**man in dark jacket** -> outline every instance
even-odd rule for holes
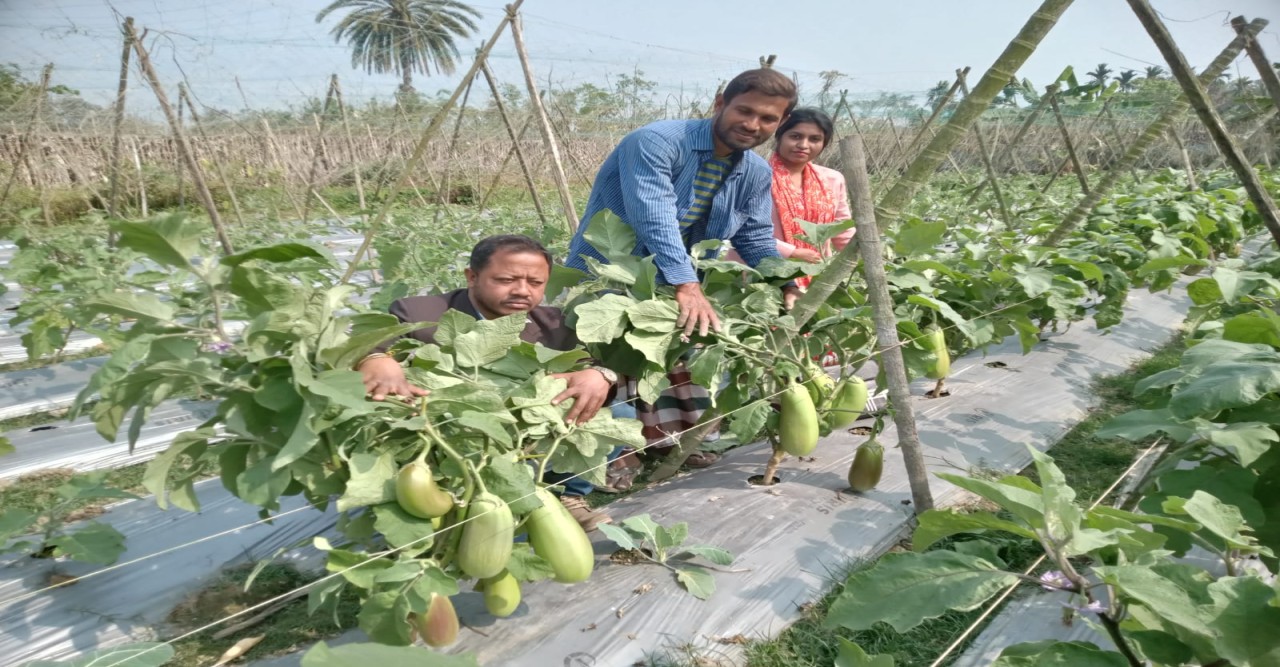
[[[528,313],[521,339],[557,350],[570,350],[579,344],[576,334],[565,324],[561,309],[541,305],[551,270],[551,255],[537,240],[521,235],[499,235],[482,239],[472,251],[469,268],[465,270],[467,287],[444,294],[402,298],[393,303],[389,311],[403,322],[437,322],[447,310],[457,310],[478,319],[494,319],[522,312]],[[566,400],[573,401],[565,420],[582,424],[592,419],[608,398],[618,378],[611,370],[596,367],[579,371],[551,375],[566,380],[567,388],[552,401],[557,405]],[[356,367],[362,374],[366,388],[375,401],[391,394],[409,398],[426,395],[426,390],[409,384],[400,363],[383,352],[376,352],[363,358]],[[566,480],[557,475],[550,483],[565,484],[566,490],[561,499],[572,515],[589,531],[601,523],[611,523],[611,517],[587,507],[584,497],[593,487],[580,478]],[[408,334],[426,343],[434,343],[436,328],[433,324]]]

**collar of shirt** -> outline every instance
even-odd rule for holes
[[[702,126],[693,133],[693,140],[691,149],[699,154],[699,159],[703,161],[715,156],[715,145],[713,135],[714,119],[702,119]],[[730,175],[737,173],[742,162],[744,151],[736,151],[719,159],[728,160],[731,166],[730,172],[725,175],[726,180]]]

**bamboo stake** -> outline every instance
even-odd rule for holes
[[[1173,126],[1169,128],[1169,133],[1179,152],[1187,179],[1187,190],[1192,191],[1199,189],[1192,161],[1188,150],[1181,138],[1177,127]]]
[[[352,135],[347,112],[343,98],[337,74],[331,74],[331,86],[339,111],[349,155],[349,164],[354,168],[354,177],[359,206],[363,216],[367,207],[360,166],[356,154],[356,150]]]
[[[268,120],[264,117],[259,119],[266,138],[265,144],[271,163],[280,174],[280,187],[291,204],[300,222],[306,222],[306,213],[303,205],[294,194],[289,184],[287,168],[280,157],[279,148]]]
[[[1118,123],[1110,109],[1105,104],[1102,112],[1106,118],[1112,142],[1109,168],[1113,168],[1118,161],[1119,157],[1123,155],[1123,151],[1124,142],[1119,129]],[[1136,184],[1141,182],[1141,178],[1134,165],[1129,165],[1129,171],[1131,176]]]
[[[127,90],[130,55],[132,47],[129,35],[133,29],[133,17],[125,17],[125,24],[121,62],[117,93],[113,111],[112,141],[110,157],[109,174],[110,187],[107,207],[109,216],[119,217],[118,201],[120,173],[121,129],[123,123]],[[109,244],[114,247],[115,235],[114,231],[110,233]]]
[[[331,78],[319,116],[312,114],[316,130],[313,152],[304,187],[304,192],[309,194],[316,191],[315,184],[316,173],[324,150],[324,140],[323,135],[334,93],[334,77]],[[303,221],[308,220],[310,197],[304,196],[300,216]]]
[[[0,208],[6,202],[13,184],[18,172],[17,162],[23,162],[26,166],[33,184],[39,192],[42,206],[45,210],[46,223],[50,215],[44,202],[43,189],[41,182],[27,159],[30,145],[42,110],[43,102],[47,94],[54,65],[50,63],[43,67],[39,91],[33,105],[33,109],[23,134],[19,141],[18,151],[19,155],[10,174],[3,191],[0,195]]]
[[[865,156],[860,136],[854,135],[840,140],[840,149],[844,174],[849,190],[857,225],[856,244],[867,286],[867,297],[871,306],[875,323],[878,360],[887,380],[890,404],[897,429],[898,443],[903,455],[916,513],[932,509],[934,505],[916,425],[910,386],[897,329],[897,318],[887,282],[879,229],[876,220]],[[848,263],[857,263],[851,255],[841,260]],[[961,74],[961,89],[968,89]]]
[[[436,113],[423,133],[403,169],[400,176],[390,188],[386,199],[380,207],[378,212],[370,222],[363,241],[352,258],[350,264],[341,279],[343,283],[348,282],[357,270],[362,256],[367,252],[377,230],[385,220],[400,190],[409,179],[409,175],[419,163],[430,141],[444,121],[445,117],[462,93],[462,87],[474,77],[503,31],[510,24],[514,13],[525,0],[516,0],[512,5],[508,5],[506,14],[489,39],[481,49],[471,67],[451,96]]]
[[[1016,156],[1015,150],[1021,143],[1039,117],[1048,106],[1047,96],[1042,96],[1029,113],[1011,140],[993,161],[998,166],[1003,165],[1010,159]],[[989,182],[985,180],[975,187],[974,191],[967,200],[967,204],[972,204]]]
[[[129,32],[131,42],[138,57],[138,63],[149,83],[173,131],[176,148],[191,173],[192,180],[197,193],[209,216],[224,254],[231,255],[234,251],[211,194],[204,180],[202,171],[197,162],[164,91],[143,44],[130,27]]]
[[[1049,180],[1040,190],[1041,194],[1045,193],[1073,162],[1070,155],[1059,160],[1053,158],[1050,152],[1050,164],[1056,163],[1059,165]],[[1085,127],[1084,133],[1092,132],[1097,123],[1101,120],[1103,113],[1107,112],[1109,105],[1114,101],[1115,96],[1107,98],[1100,111]],[[1056,83],[1051,86],[1046,88],[1046,92],[1052,89],[1056,90]],[[1076,170],[1078,174],[1080,170]]]
[[[494,77],[487,63],[483,63],[481,71],[494,97],[495,105],[509,138],[512,142],[512,147],[495,175],[493,184],[481,199],[480,209],[483,210],[490,194],[496,186],[510,158],[514,155],[517,160],[533,201],[534,206],[543,226],[547,226],[548,222],[536,185],[521,147],[521,141],[532,120],[532,116],[527,120],[518,135],[514,130]]]
[[[960,70],[961,74],[952,84],[943,97],[939,99],[930,115],[923,123],[913,139],[907,146],[905,159],[909,159],[923,138],[927,130],[929,130],[956,93],[961,87],[961,76],[966,76],[970,71],[970,67],[966,66]]]
[[[559,150],[550,121],[543,106],[532,71],[531,65],[526,51],[522,33],[521,22],[516,10],[519,3],[506,6],[507,22],[510,23],[518,57],[521,63],[530,97],[530,102],[535,113],[550,155],[553,167],[552,174],[557,187],[570,233],[576,233],[578,220]]]
[[[1086,174],[1077,154],[1076,150],[1057,101],[1056,88],[1057,84],[1054,85],[1055,90],[1050,93],[1050,105],[1061,136],[1066,148],[1069,160],[1075,172],[1083,194],[1088,195],[1090,190]]]
[[[488,201],[498,186],[507,166],[511,160],[516,154],[514,145],[508,151],[481,199],[478,208],[484,210]],[[533,118],[531,114],[525,121],[518,135],[517,141],[523,141],[525,135],[533,122]],[[540,210],[540,201],[535,194],[535,206]],[[545,227],[548,223],[545,217],[540,216]]]
[[[1110,190],[1118,179],[1119,171],[1136,162],[1151,144],[1159,138],[1191,105],[1186,99],[1180,98],[1168,106],[1162,114],[1146,128],[1142,134],[1131,144],[1120,164],[1105,174],[1094,186],[1090,194],[1082,197],[1054,231],[1044,241],[1041,245],[1056,246],[1079,225],[1098,203],[1104,194]],[[1265,19],[1254,19],[1204,70],[1200,76],[1201,85],[1206,84],[1218,78],[1243,50],[1246,42],[1264,28],[1268,23]]]
[[[181,150],[176,150],[174,155],[177,180],[178,208],[185,208],[185,191],[184,162]],[[175,133],[181,132],[184,124],[184,109],[180,101],[177,108],[177,120]],[[185,90],[185,84],[179,81],[178,86],[180,100],[183,95]]]
[[[1275,241],[1280,247],[1280,211],[1259,177],[1231,137],[1200,81],[1196,78],[1176,44],[1154,10],[1146,0],[1127,0],[1160,50],[1175,77],[1224,158],[1237,175]],[[1246,36],[1246,48],[1253,38]],[[1242,29],[1238,28],[1239,35],[1247,35]]]
[[[1249,38],[1245,46],[1246,51],[1258,71],[1259,77],[1272,100],[1275,109],[1280,109],[1280,76],[1272,66],[1270,61],[1263,50],[1261,45],[1255,38]],[[1242,32],[1247,23],[1243,16],[1238,16],[1231,19],[1231,24],[1238,34]]]
[[[438,223],[441,206],[447,209],[449,201],[449,193],[452,169],[450,168],[460,134],[462,122],[464,118],[470,93],[474,84],[476,76],[467,80],[466,87],[459,105],[455,124],[450,142],[445,153],[445,166],[442,184],[437,193],[438,206],[434,216]]]
[[[981,158],[987,173],[987,177],[1000,210],[1006,230],[1012,228],[1013,219],[998,181],[989,150],[980,126],[980,121],[975,121],[972,127],[972,131],[977,141]],[[966,79],[966,75],[962,70],[957,70],[957,80],[963,93],[967,98],[970,93]]]
[[[213,159],[214,168],[220,180],[227,191],[238,224],[244,226],[244,218],[231,182],[226,173],[221,160]],[[194,104],[185,87],[179,86],[179,109],[185,102],[197,131],[207,145],[209,140]]]
[[[913,161],[904,174],[880,200],[875,209],[876,225],[881,229],[892,226],[901,215],[902,210],[929,179],[949,152],[961,139],[1049,32],[1063,12],[1071,5],[1071,0],[1044,0],[965,99],[961,101],[947,123]],[[851,243],[838,253],[828,266],[814,280],[790,312],[799,326],[804,326],[817,312],[820,306],[849,278],[856,263],[857,244]]]
[[[137,142],[132,139],[130,143],[136,175],[138,179],[139,189],[140,211],[142,218],[148,217],[148,202],[145,183]]]

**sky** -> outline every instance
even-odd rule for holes
[[[786,2],[755,0],[526,0],[521,9],[527,48],[540,84],[569,89],[582,83],[607,85],[620,74],[639,74],[658,83],[658,100],[708,94],[739,71],[756,66],[761,55],[777,54],[776,68],[798,77],[805,91],[815,92],[820,71],[835,70],[847,75],[836,85],[858,100],[891,91],[919,95],[939,81],[953,78],[957,67],[972,66],[974,79],[992,63],[1039,4],[1030,0],[793,0]],[[107,104],[114,98],[121,46],[117,17],[134,16],[136,26],[150,30],[146,41],[162,81],[169,87],[184,79],[199,103],[224,109],[285,107],[324,95],[330,73],[338,74],[349,103],[392,96],[400,80],[393,74],[371,75],[351,67],[349,49],[328,34],[337,19],[314,20],[326,0],[0,0],[0,63],[15,63],[35,80],[43,63],[54,63],[54,82],[77,90],[92,103]],[[1101,62],[1118,71],[1166,64],[1126,3],[1119,0],[1076,0],[1018,74],[1041,88],[1070,64],[1082,75]],[[1260,41],[1271,61],[1280,61],[1280,0],[1151,0],[1192,66],[1204,66],[1232,39],[1231,15],[1271,20]],[[484,0],[471,4],[483,14],[478,32],[463,44],[464,66],[453,76],[414,77],[418,91],[428,94],[455,87],[476,48],[492,33],[503,13],[501,2]],[[505,34],[490,58],[499,81],[523,84],[513,41]],[[143,114],[152,97],[134,73],[130,93],[130,107]],[[1257,78],[1250,62],[1242,56],[1231,73]]]

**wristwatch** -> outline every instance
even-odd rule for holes
[[[607,368],[600,366],[592,366],[591,368],[599,372],[611,385],[615,385],[618,383],[619,377],[617,373]]]

